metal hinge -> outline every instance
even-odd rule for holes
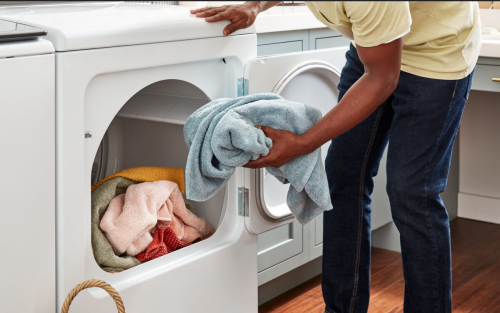
[[[239,97],[243,96],[248,95],[248,79],[240,78],[238,78],[237,81],[237,96]]]
[[[238,215],[240,216],[244,216],[248,217],[249,215],[248,195],[248,189],[243,187],[239,187],[238,190]]]

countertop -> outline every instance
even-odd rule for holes
[[[255,25],[257,33],[265,33],[309,29],[326,28],[326,26],[317,20],[305,5],[300,6],[276,6],[260,14],[257,18]],[[480,53],[480,57],[489,57],[500,58],[500,39],[484,38],[482,41],[482,45]],[[480,13],[482,22],[482,26],[493,27],[500,31],[500,10],[494,10],[480,9]],[[226,2],[208,1],[208,6],[219,6],[234,3],[243,3],[243,1],[232,1]]]
[[[487,57],[500,58],[500,37],[494,38],[488,38],[486,37],[482,39],[482,45],[480,53],[480,56]],[[481,18],[482,26],[485,27],[491,27],[495,28],[500,31],[500,10],[480,9]]]
[[[255,25],[257,33],[264,33],[299,30],[321,28],[327,28],[324,24],[318,21],[305,5],[298,5],[294,6],[276,6],[265,11],[259,14],[256,20]],[[240,4],[245,2],[243,1],[208,1],[206,6],[219,6],[231,4]]]

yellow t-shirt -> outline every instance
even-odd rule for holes
[[[307,5],[317,19],[333,30],[354,41],[357,45],[365,47],[373,47],[390,41],[410,30],[403,38],[403,46],[401,70],[418,76],[436,79],[454,80],[466,77],[472,72],[478,57],[481,44],[481,24],[477,2],[432,1],[426,2],[417,1],[413,2],[394,2],[378,1],[374,2],[340,1],[306,1]]]

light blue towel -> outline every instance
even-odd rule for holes
[[[223,98],[212,101],[196,111],[188,118],[184,127],[184,138],[190,149],[186,167],[186,198],[197,201],[204,201],[210,198],[225,185],[238,166],[242,166],[249,161],[267,155],[272,146],[272,140],[264,135],[262,130],[255,128],[255,124],[290,131],[301,135],[321,119],[321,112],[305,104],[288,101],[275,94],[265,93],[250,95],[233,99]],[[268,172],[276,177],[281,183],[291,183],[287,197],[287,203],[291,211],[301,224],[306,224],[324,211],[332,208],[327,180],[321,156],[321,148],[312,153],[300,157],[278,168],[267,168]]]

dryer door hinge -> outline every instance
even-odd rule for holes
[[[238,78],[237,81],[237,96],[239,97],[243,96],[248,95],[248,79],[240,78]]]
[[[249,212],[248,189],[243,187],[239,187],[238,190],[238,215],[240,216],[244,216],[248,217],[249,216]]]

